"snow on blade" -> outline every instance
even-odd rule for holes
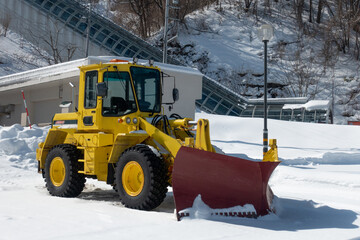
[[[218,216],[235,217],[256,217],[257,214],[255,209],[253,205],[251,204],[246,204],[243,206],[236,206],[228,208],[218,209],[213,209],[209,207],[206,203],[204,203],[201,197],[200,193],[194,200],[193,207],[189,208],[179,211],[179,217],[189,217],[195,219],[208,219],[213,218]]]

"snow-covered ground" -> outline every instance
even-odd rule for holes
[[[117,199],[117,195],[109,185],[93,180],[87,180],[86,189],[79,197],[70,199],[53,197],[48,194],[41,175],[36,172],[35,150],[38,142],[43,140],[46,134],[47,128],[23,128],[18,125],[0,128],[0,239],[77,239],[234,239],[360,239],[360,140],[360,127],[348,126],[312,124],[269,120],[269,138],[278,138],[279,155],[283,162],[273,173],[270,184],[276,196],[275,201],[277,213],[255,219],[229,218],[192,219],[186,218],[179,222],[175,218],[172,192],[170,191],[163,204],[154,211],[145,212],[124,208]],[[258,159],[262,156],[262,119],[255,119],[219,116],[197,113],[196,118],[210,118],[212,140],[214,144],[230,155]]]

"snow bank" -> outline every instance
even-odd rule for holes
[[[358,139],[360,135],[360,127],[356,126],[332,125],[308,123],[291,122],[275,120],[268,120],[269,137],[277,139],[279,153],[279,157],[283,165],[331,164],[360,164],[360,142]],[[261,160],[262,156],[262,143],[263,119],[251,118],[244,118],[225,116],[213,115],[200,112],[196,114],[196,119],[205,118],[210,120],[210,131],[212,143],[217,146],[218,152],[223,152],[229,155],[246,159],[255,160]],[[27,168],[35,165],[35,152],[39,142],[44,141],[49,127],[40,128],[36,126],[31,129],[22,127],[17,124],[10,127],[0,127],[0,156],[3,155],[8,159],[18,164],[18,167]]]
[[[49,127],[40,128],[35,125],[32,129],[22,127],[18,123],[10,127],[0,127],[0,156],[4,157],[11,162],[13,162],[14,166],[21,168],[27,168],[36,166],[36,150],[39,142],[44,141]]]
[[[359,139],[360,133],[360,126],[339,125],[308,123],[281,121],[269,119],[268,123],[269,139],[277,139],[279,157],[285,165],[306,164],[360,164],[360,143]],[[262,159],[263,118],[244,118],[206,114],[201,112],[196,114],[196,119],[203,118],[209,119],[210,123],[210,133],[212,142],[226,153],[230,155],[247,159]]]

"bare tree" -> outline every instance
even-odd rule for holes
[[[7,34],[11,21],[11,15],[9,14],[7,14],[1,18],[0,19],[0,25],[2,25],[2,33],[6,38]]]
[[[304,0],[294,0],[294,8],[296,16],[297,23],[300,30],[302,31],[304,29],[304,25],[303,21],[302,16],[304,9]]]
[[[305,51],[304,46],[299,43],[297,45],[297,50],[293,53],[286,55],[276,63],[282,71],[283,75],[279,76],[282,81],[284,85],[287,85],[288,95],[296,97],[309,97],[314,98],[321,90],[319,84],[320,80],[323,76],[324,72],[320,65],[317,61],[317,53],[313,50]]]
[[[248,12],[250,9],[252,2],[252,0],[244,0],[245,5],[244,8],[245,12]]]
[[[130,30],[139,35],[143,38],[147,38],[157,31],[163,26],[164,22],[165,4],[166,0],[111,0],[112,4],[111,5],[112,10],[116,10],[120,13],[113,19],[116,23],[122,24]],[[194,11],[195,10],[202,9],[219,0],[202,0],[198,1],[194,0],[179,0],[177,6],[179,8],[170,8],[170,17],[178,19],[181,23],[185,24],[184,20],[186,15]],[[173,4],[171,0],[169,4]]]
[[[59,63],[71,60],[75,53],[78,48],[76,45],[69,43],[60,43],[60,37],[63,33],[65,26],[56,21],[50,20],[52,27],[37,25],[43,30],[35,31],[33,29],[27,30],[31,38],[31,42],[35,44],[31,48],[32,52],[37,56],[47,61],[50,65]]]
[[[350,49],[354,46],[355,55],[358,48],[357,29],[360,22],[360,0],[352,0],[348,1],[342,0],[337,0],[334,5],[331,6],[324,0],[324,4],[325,4],[330,14],[330,19],[326,23],[326,30],[333,43],[335,43],[338,48],[338,50],[343,52],[344,54],[348,53]],[[355,39],[355,43],[351,43],[353,39]]]
[[[312,18],[313,10],[312,12],[313,8],[313,1],[311,0],[309,0],[309,22],[312,23]]]
[[[324,0],[319,0],[318,4],[317,13],[316,21],[319,25],[321,23],[321,19],[322,15],[323,4]]]
[[[149,29],[149,23],[148,23],[150,12],[151,4],[151,0],[137,0],[135,1],[130,1],[130,6],[134,13],[138,16],[139,22],[139,29],[141,37],[146,38],[149,36],[148,27]]]

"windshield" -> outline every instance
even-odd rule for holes
[[[127,72],[105,72],[103,81],[107,83],[108,91],[107,96],[103,99],[102,112],[103,116],[119,116],[128,114],[137,111],[137,109],[134,96],[131,85],[129,73]]]
[[[161,108],[161,92],[160,75],[160,71],[155,69],[149,69],[141,67],[131,67],[130,70],[134,84],[135,90],[139,105],[140,111],[145,112],[160,112]]]

